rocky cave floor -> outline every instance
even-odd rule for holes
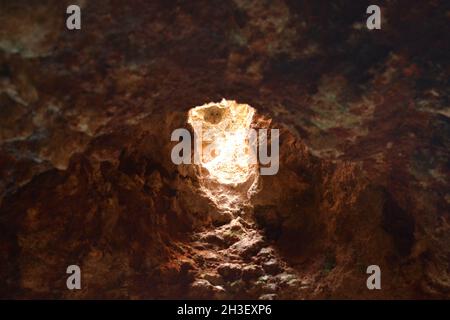
[[[302,299],[301,291],[308,288],[308,279],[303,279],[279,257],[274,248],[264,241],[264,237],[254,224],[246,221],[239,217],[234,219],[229,223],[209,231],[203,232],[194,236],[195,242],[192,243],[195,263],[201,271],[196,276],[191,286],[190,293],[191,298],[204,299],[212,298],[217,299]],[[192,267],[188,263],[187,268]]]
[[[0,298],[115,299],[191,298],[332,299],[450,298],[450,217],[449,170],[450,130],[449,95],[450,10],[447,1],[382,1],[382,30],[369,32],[365,27],[367,1],[354,1],[205,1],[84,0],[74,1],[46,0],[42,1],[0,1],[0,277]],[[175,166],[170,159],[172,130],[186,126],[188,109],[224,98],[253,106],[258,122],[280,130],[280,171],[274,176],[260,176],[260,190],[240,213],[222,213],[199,190],[199,181],[192,166]],[[64,22],[66,5],[76,3],[82,7],[82,30],[68,32]],[[66,289],[67,265],[78,264],[82,272],[82,290]],[[368,290],[366,268],[375,263],[382,271],[382,290]]]

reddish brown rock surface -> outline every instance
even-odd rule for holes
[[[381,31],[367,31],[365,25],[367,3],[352,1],[218,1],[176,1],[168,5],[166,1],[82,1],[82,31],[67,31],[64,24],[65,1],[42,1],[0,1],[0,239],[0,298],[225,298],[298,299],[325,298],[450,298],[449,89],[450,9],[445,1],[389,1],[382,5],[383,19]],[[219,213],[212,202],[201,195],[193,168],[173,165],[170,159],[170,133],[176,128],[185,127],[189,108],[224,98],[248,104],[257,110],[256,126],[265,122],[281,130],[280,169],[277,175],[260,177],[260,190],[239,215]],[[69,291],[66,287],[66,268],[75,263],[82,269],[82,291]],[[382,269],[382,291],[366,289],[366,268],[375,263]]]

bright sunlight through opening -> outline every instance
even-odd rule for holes
[[[248,180],[254,168],[251,162],[251,149],[249,144],[248,133],[255,110],[247,104],[239,104],[234,101],[228,101],[224,99],[219,103],[210,103],[191,109],[189,113],[189,117],[188,121],[193,127],[198,139],[201,139],[200,163],[203,168],[207,169],[211,178],[222,184],[230,184],[234,185],[242,183]]]

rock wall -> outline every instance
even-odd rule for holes
[[[67,31],[64,18],[67,1],[0,1],[0,245],[3,261],[0,266],[0,298],[265,298],[450,298],[449,141],[449,7],[445,1],[413,3],[401,0],[383,2],[383,30],[371,32],[365,29],[365,9],[369,3],[350,1],[213,1],[78,1],[82,8],[82,31]],[[174,165],[170,160],[170,132],[186,125],[189,108],[224,98],[251,105],[261,119],[270,119],[272,127],[281,129],[280,170],[276,176],[263,176],[251,208],[240,215],[223,215],[199,191],[194,168]],[[83,272],[83,290],[69,291],[65,286],[67,265],[78,264]],[[382,290],[367,291],[365,268],[374,263],[382,268]]]

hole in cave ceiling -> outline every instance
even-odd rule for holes
[[[196,164],[200,166],[199,175],[200,184],[202,189],[218,208],[234,211],[247,202],[256,191],[259,173],[256,162],[252,161],[254,154],[249,136],[249,131],[256,110],[247,104],[240,104],[234,101],[224,99],[218,103],[209,103],[190,109],[188,116],[188,122],[194,130],[197,156],[199,160]]]

